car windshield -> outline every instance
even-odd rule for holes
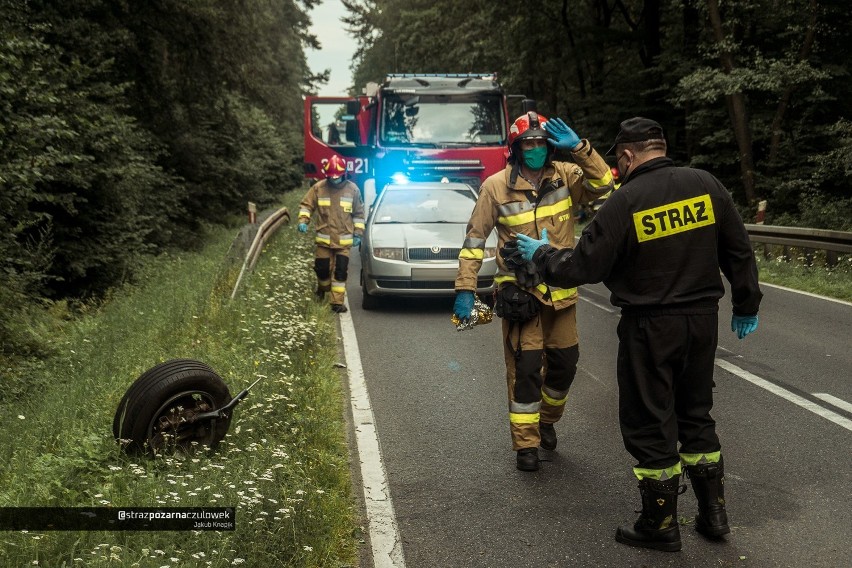
[[[488,145],[503,145],[505,137],[502,99],[495,95],[468,95],[460,96],[438,95],[422,95],[406,98],[392,94],[384,100],[380,136],[382,144],[395,146]]]
[[[475,194],[471,190],[427,189],[386,190],[374,213],[374,224],[401,223],[456,223],[467,224],[476,201]]]

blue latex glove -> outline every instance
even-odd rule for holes
[[[307,233],[308,227],[307,223],[299,223],[298,226],[298,231],[301,233]]]
[[[736,332],[738,338],[742,339],[748,335],[756,331],[758,326],[758,315],[750,316],[741,316],[733,315],[731,322],[731,330]]]
[[[356,247],[360,247],[362,240],[361,236],[355,235],[353,238],[353,246]]]
[[[554,139],[549,140],[551,144],[557,148],[564,150],[572,150],[582,142],[579,137],[565,122],[558,118],[554,118],[545,122],[543,127]]]
[[[545,245],[549,245],[546,228],[542,230],[542,238],[538,240],[523,234],[517,234],[518,250],[521,251],[523,257],[527,262],[532,261],[533,256],[538,248]]]
[[[475,294],[471,291],[459,291],[456,295],[453,311],[458,318],[463,321],[469,320],[472,314],[474,303]]]

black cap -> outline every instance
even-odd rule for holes
[[[655,139],[664,139],[663,129],[660,124],[653,120],[641,117],[634,117],[621,122],[620,126],[620,130],[613,144],[606,153],[606,155],[612,155],[617,145],[625,143],[645,141]]]

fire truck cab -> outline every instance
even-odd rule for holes
[[[322,178],[322,164],[336,153],[346,160],[350,177],[361,189],[366,204],[371,204],[380,190],[388,183],[404,181],[434,181],[445,179],[477,187],[490,175],[504,168],[508,157],[506,142],[508,129],[507,98],[493,74],[391,74],[382,84],[368,83],[361,96],[355,98],[307,96],[304,102],[305,175],[309,178]]]

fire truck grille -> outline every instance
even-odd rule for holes
[[[429,248],[410,248],[408,252],[410,261],[457,260],[460,252],[460,248],[442,248],[436,253]]]

